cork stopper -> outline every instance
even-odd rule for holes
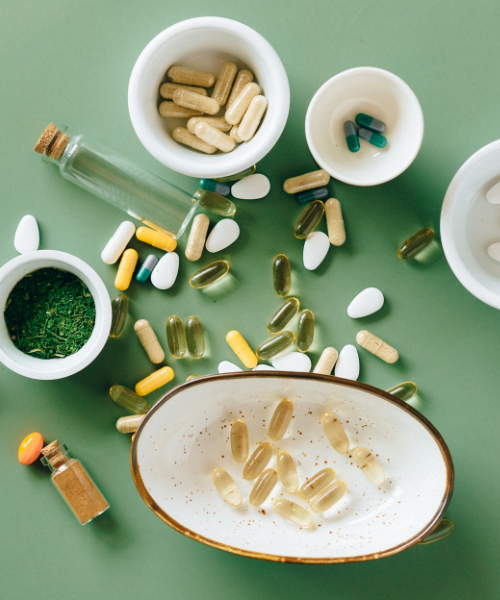
[[[69,136],[63,133],[52,123],[50,123],[43,132],[34,148],[35,152],[46,155],[56,160],[61,156],[69,141]]]
[[[60,446],[59,442],[56,440],[41,449],[41,452],[47,459],[52,465],[53,469],[58,469],[61,465],[65,464],[68,460]]]
[[[45,456],[49,455],[56,450],[60,448],[59,442],[56,440],[41,449],[41,453]]]

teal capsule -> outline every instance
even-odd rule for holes
[[[136,280],[142,283],[147,281],[150,276],[152,271],[156,265],[158,261],[158,259],[155,255],[151,254],[146,258],[144,262],[141,266],[136,276]]]
[[[115,402],[129,411],[138,414],[144,414],[148,412],[149,408],[148,402],[141,396],[140,396],[130,389],[120,385],[115,385],[110,388],[109,392],[111,397]]]
[[[270,319],[267,325],[267,330],[272,334],[280,333],[296,315],[301,304],[297,298],[292,297],[287,299]]]
[[[385,132],[386,128],[386,124],[383,122],[368,115],[363,113],[356,114],[355,120],[358,125],[363,128],[369,129],[377,133],[381,133]]]
[[[267,360],[279,354],[292,345],[295,340],[295,334],[290,331],[282,331],[262,343],[256,350],[257,357],[262,360]]]
[[[344,124],[344,130],[347,146],[350,152],[356,153],[355,152],[359,151],[360,147],[358,136],[355,125],[352,121],[346,121]]]
[[[322,199],[328,196],[330,191],[325,187],[321,187],[314,189],[305,191],[297,195],[297,199],[300,203],[305,204],[317,199]]]
[[[308,205],[299,218],[294,229],[294,234],[297,239],[305,239],[314,230],[321,220],[323,216],[325,208],[324,203],[320,200],[315,200]]]
[[[191,316],[187,319],[185,329],[186,333],[187,345],[188,350],[192,358],[198,359],[202,357],[205,351],[205,344],[204,333],[202,325],[198,318],[195,316]]]
[[[256,169],[256,165],[254,165],[242,171],[232,175],[224,177],[215,178],[215,181],[220,182],[230,182],[239,180],[249,176],[255,173]]]
[[[296,347],[299,352],[307,352],[311,346],[314,338],[315,318],[311,310],[305,308],[300,314],[298,320],[298,327],[296,339]]]
[[[358,131],[358,137],[362,139],[379,148],[384,148],[387,144],[387,139],[383,136],[379,134],[364,128],[360,128]]]
[[[230,187],[224,183],[220,183],[215,180],[211,179],[201,179],[199,183],[200,188],[216,193],[223,196],[228,196],[230,193]]]
[[[226,217],[230,217],[234,215],[236,211],[236,207],[233,202],[224,196],[204,189],[197,191],[194,195],[193,200],[199,202],[199,205],[213,213]]]
[[[124,328],[127,319],[129,303],[127,297],[123,294],[119,294],[111,301],[112,315],[112,322],[109,335],[110,337],[115,338],[121,334]]]
[[[167,319],[166,326],[167,343],[170,352],[173,357],[177,359],[183,358],[186,352],[187,346],[185,329],[182,320],[176,315],[172,315]]]

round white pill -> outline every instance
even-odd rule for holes
[[[175,282],[179,268],[179,257],[177,253],[173,252],[170,252],[166,254],[159,260],[151,274],[151,281],[156,288],[163,290],[169,289]]]
[[[237,240],[240,234],[240,229],[237,223],[232,219],[223,219],[218,222],[212,230],[206,241],[206,247],[207,251],[214,253],[226,248]]]
[[[313,232],[308,235],[304,244],[303,255],[303,262],[306,269],[311,270],[315,270],[322,262],[326,256],[330,247],[330,241],[327,235],[322,232]]]
[[[357,350],[352,344],[344,346],[339,355],[335,370],[335,376],[356,381],[359,376],[359,358]]]
[[[310,372],[312,364],[308,355],[298,352],[289,352],[291,353],[281,354],[270,359],[272,364],[277,370],[303,372]]]
[[[262,364],[258,364],[256,367],[252,368],[252,371],[269,370],[276,370],[276,368],[268,365]]]
[[[487,250],[489,256],[496,261],[500,262],[500,242],[497,242],[490,245]]]
[[[221,373],[228,373],[232,372],[243,371],[240,367],[229,361],[222,361],[218,366],[218,372]]]
[[[249,200],[260,199],[264,197],[269,193],[271,185],[269,180],[265,175],[259,174],[254,174],[240,180],[231,187],[231,195],[236,198]]]
[[[15,249],[21,254],[32,252],[38,250],[40,240],[38,224],[34,216],[30,215],[25,215],[19,223],[15,233],[14,244]]]
[[[492,204],[500,204],[500,182],[496,183],[492,188],[490,188],[486,194],[486,200]]]
[[[347,309],[347,314],[352,318],[361,318],[374,313],[381,309],[384,303],[384,297],[382,293],[379,289],[373,287],[369,287],[360,292],[352,301]]]
[[[110,265],[116,263],[125,249],[130,240],[135,233],[136,229],[134,223],[128,221],[124,221],[119,226],[116,231],[106,245],[101,254],[103,262]]]

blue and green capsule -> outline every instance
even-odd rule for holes
[[[344,124],[344,131],[346,139],[347,146],[349,150],[353,153],[359,151],[360,145],[354,122],[350,121],[346,121]]]
[[[301,203],[305,204],[317,199],[321,199],[326,198],[329,194],[328,188],[324,187],[319,187],[321,188],[316,188],[311,190],[307,190],[298,194],[297,195],[297,200]]]
[[[363,113],[356,114],[355,120],[358,125],[363,128],[368,129],[377,133],[381,133],[385,132],[386,128],[386,124],[383,122],[368,115]]]
[[[152,271],[158,262],[158,258],[152,254],[147,257],[137,273],[136,278],[137,281],[143,283],[147,281],[150,276]]]
[[[358,137],[362,139],[379,148],[384,148],[387,144],[387,139],[383,136],[379,134],[364,128],[360,128],[358,131]]]
[[[223,196],[229,196],[230,192],[230,188],[227,184],[218,182],[212,179],[201,179],[199,183],[200,188],[216,193]]]

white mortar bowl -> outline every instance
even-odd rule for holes
[[[243,24],[233,20],[217,17],[200,17],[180,22],[163,31],[152,40],[141,53],[133,69],[129,84],[128,97],[129,111],[132,123],[138,137],[150,154],[166,166],[180,173],[199,178],[221,177],[237,173],[257,163],[271,150],[278,140],[285,126],[289,112],[290,94],[288,79],[283,64],[274,49],[260,34]],[[237,146],[235,150],[227,154],[219,153],[207,155],[180,144],[172,139],[171,132],[177,126],[186,126],[186,119],[165,119],[158,114],[160,84],[166,80],[166,72],[173,64],[211,71],[216,77],[222,65],[228,60],[236,63],[239,68],[250,68],[269,103],[268,108],[256,134],[250,141]]]
[[[54,380],[70,376],[82,370],[95,359],[103,348],[109,336],[112,316],[110,298],[106,288],[100,277],[90,266],[80,259],[64,252],[49,250],[41,250],[18,256],[0,268],[0,306],[2,317],[0,325],[0,361],[12,371],[29,378],[41,380]],[[87,343],[76,353],[65,358],[39,359],[25,354],[16,348],[10,337],[3,315],[8,298],[15,285],[26,275],[37,270],[50,267],[61,269],[74,274],[86,284],[95,302],[96,318],[94,329]]]

